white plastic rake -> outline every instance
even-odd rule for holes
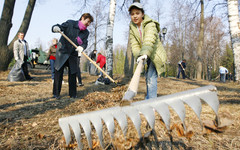
[[[72,116],[59,119],[59,124],[62,130],[66,140],[67,146],[70,142],[71,137],[70,126],[72,129],[80,149],[83,149],[83,146],[81,142],[81,131],[80,124],[83,129],[87,139],[89,147],[92,148],[91,127],[90,121],[95,129],[97,134],[100,141],[100,145],[104,148],[103,138],[102,133],[103,129],[103,125],[102,121],[104,122],[111,137],[114,138],[115,125],[114,124],[114,119],[116,119],[123,133],[125,137],[128,125],[127,120],[127,116],[131,119],[137,131],[140,138],[142,136],[140,128],[141,128],[141,124],[140,113],[145,117],[150,127],[154,130],[155,120],[155,116],[154,112],[157,112],[162,118],[165,124],[167,129],[170,130],[170,112],[168,106],[170,106],[177,114],[181,120],[183,124],[184,129],[187,129],[184,122],[185,118],[185,110],[184,103],[190,106],[196,114],[199,119],[201,126],[202,124],[200,117],[200,114],[202,109],[202,105],[201,100],[205,102],[212,108],[216,115],[217,123],[219,123],[218,113],[219,103],[217,95],[217,91],[216,87],[211,85],[181,92],[152,99],[135,102],[129,106],[119,107],[114,107],[97,111],[90,112]]]

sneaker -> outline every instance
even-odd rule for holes
[[[27,77],[26,80],[32,80],[34,78],[30,76],[31,77]]]
[[[70,99],[76,99],[78,97],[76,96],[70,96]]]
[[[52,98],[56,98],[56,100],[59,100],[60,98],[60,96],[54,95],[53,94]]]
[[[84,86],[84,84],[80,83],[76,85],[79,87],[80,86]]]

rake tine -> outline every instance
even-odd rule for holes
[[[102,149],[104,146],[102,133],[103,129],[102,120],[106,125],[108,131],[111,137],[111,139],[114,138],[114,131],[115,129],[114,120],[115,118],[124,134],[124,136],[126,135],[127,127],[128,126],[127,115],[131,120],[138,133],[140,140],[144,142],[141,132],[141,120],[140,113],[143,114],[147,121],[149,125],[152,129],[155,140],[157,138],[154,134],[155,116],[156,111],[161,117],[167,128],[171,142],[173,141],[170,131],[170,115],[169,106],[177,113],[183,124],[184,129],[186,130],[185,121],[186,112],[184,104],[187,104],[194,111],[198,118],[202,127],[202,123],[200,115],[202,108],[201,100],[204,101],[212,108],[216,115],[217,123],[219,126],[219,119],[218,114],[219,104],[216,87],[210,85],[210,86],[201,87],[196,89],[181,92],[169,95],[159,97],[152,99],[134,102],[127,106],[119,107],[119,106],[101,110],[97,111],[90,112],[78,115],[62,118],[59,119],[59,124],[61,128],[66,139],[66,142],[68,145],[71,139],[70,131],[70,127],[72,128],[80,149],[84,148],[81,142],[81,130],[80,125],[83,129],[88,141],[89,147],[92,148],[91,128],[90,121],[95,128],[99,138]]]
[[[106,146],[105,145],[103,141],[103,138],[102,133],[103,127],[102,122],[100,117],[96,115],[91,115],[90,114],[89,119],[93,125],[95,129],[99,139],[100,143],[100,144],[102,148]]]
[[[137,107],[140,113],[142,113],[145,117],[147,121],[151,128],[152,129],[154,129],[155,121],[155,117],[154,113],[153,108],[149,106],[150,107]]]
[[[140,118],[139,111],[135,108],[131,106],[127,106],[122,108],[123,112],[129,116],[133,123],[138,133],[140,139],[142,137],[140,128],[141,124],[141,120]]]
[[[202,109],[202,107],[200,99],[198,96],[193,96],[195,97],[187,97],[183,99],[183,100],[186,104],[190,106],[195,113],[199,119],[201,127],[203,128],[203,126],[200,116]]]

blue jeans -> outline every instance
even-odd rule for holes
[[[226,82],[226,74],[220,74],[220,81],[224,83]]]
[[[55,60],[50,59],[50,63],[51,71],[51,77],[53,81],[54,79],[55,69],[54,68]]]
[[[155,67],[151,60],[149,59],[147,62],[148,68],[147,66],[146,76],[146,80],[147,94],[145,98],[146,99],[156,98],[157,96],[157,81],[158,75]]]

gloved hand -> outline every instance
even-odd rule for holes
[[[20,59],[15,60],[20,64],[23,64],[25,62]]]
[[[81,54],[83,50],[83,47],[79,46],[78,46],[76,50],[78,53],[78,57],[81,57]]]
[[[53,28],[53,32],[56,33],[56,32],[60,32],[62,30],[58,27],[60,26],[54,26]]]
[[[142,60],[143,60],[144,64],[146,63],[147,59],[147,55],[143,55],[139,57],[138,56],[137,63],[141,62],[139,61]]]

